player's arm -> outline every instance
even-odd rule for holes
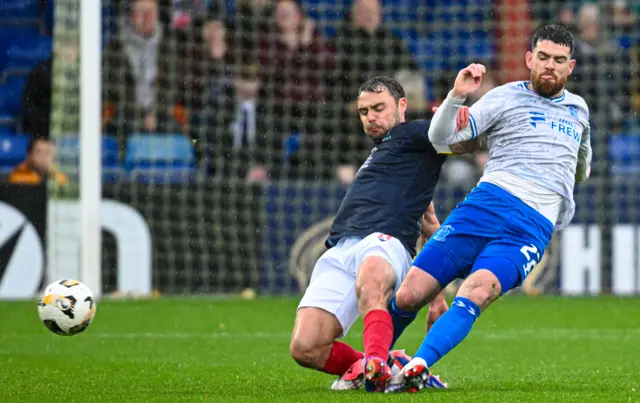
[[[440,227],[440,223],[436,215],[433,202],[432,201],[423,215],[421,221],[421,234],[418,241],[418,250],[422,249],[424,245],[430,238]]]
[[[495,89],[486,94],[469,109],[469,124],[463,128],[458,125],[458,113],[462,109],[468,95],[476,91],[480,86],[485,70],[484,66],[479,64],[473,64],[459,72],[453,88],[435,114],[432,120],[429,132],[429,138],[432,143],[441,147],[475,140],[495,123],[504,106],[504,100]]]
[[[432,144],[439,153],[459,155],[466,154],[472,154],[483,147],[482,137],[478,136],[476,138],[449,145],[445,147]],[[456,120],[456,131],[458,131],[469,126],[470,116],[469,107],[463,106],[457,111]],[[438,107],[433,108],[433,113],[437,112]]]
[[[452,154],[458,155],[465,154],[472,154],[481,149],[483,145],[482,137],[476,137],[476,138],[449,145],[449,150],[450,148]]]
[[[444,146],[448,147],[454,144],[466,141],[473,140],[474,136],[470,125],[458,129],[456,123],[456,118],[467,97],[460,98],[452,94],[453,91],[451,91],[433,116],[429,130],[429,139],[432,144],[443,147]]]
[[[583,133],[579,150],[578,155],[578,159],[576,171],[575,182],[577,184],[584,182],[588,178],[590,174],[590,166],[592,158],[592,151],[590,143],[590,128],[591,127],[587,126]]]
[[[459,155],[462,154],[470,154],[474,153],[482,148],[483,144],[481,135],[472,139],[449,145],[449,147],[453,154]],[[470,107],[464,106],[460,108],[456,117],[456,130],[459,131],[469,126],[470,120]]]

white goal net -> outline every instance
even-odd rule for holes
[[[371,143],[362,132],[353,106],[359,84],[372,75],[393,75],[403,83],[410,103],[408,118],[430,118],[432,109],[446,95],[458,70],[472,62],[486,63],[488,71],[482,93],[509,80],[528,80],[524,57],[533,30],[542,23],[564,23],[575,32],[577,66],[568,88],[586,98],[592,113],[594,156],[593,179],[578,191],[575,225],[591,225],[599,228],[603,288],[612,287],[610,268],[616,255],[613,249],[614,224],[634,223],[638,219],[637,176],[640,171],[638,112],[640,108],[638,0],[586,2],[468,0],[457,2],[407,0],[395,1],[357,0],[324,1],[218,0],[103,0],[102,108],[103,154],[103,197],[134,208],[144,220],[150,233],[152,286],[164,293],[228,293],[250,288],[266,293],[298,293],[322,247],[331,218],[355,172],[370,152]],[[52,110],[52,135],[61,137],[79,131],[78,74],[57,55]],[[441,221],[481,176],[486,153],[448,160],[435,200]],[[102,280],[105,293],[117,290],[122,246],[112,230],[103,232]],[[57,0],[55,46],[77,39],[78,0]],[[50,254],[77,253],[62,242],[66,236],[52,217]],[[560,244],[556,243],[549,249],[552,264],[559,265]],[[551,271],[545,285],[557,284],[557,271]],[[64,142],[60,142],[59,156],[70,155]],[[71,177],[77,174],[72,163],[64,165]]]

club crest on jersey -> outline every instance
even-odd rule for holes
[[[529,122],[532,127],[536,128],[538,123],[544,123],[546,120],[545,114],[544,112],[534,111],[530,111],[529,113],[530,115]]]
[[[453,232],[454,228],[450,225],[444,225],[439,228],[433,236],[433,239],[437,241],[444,242],[446,238],[446,236]]]
[[[569,105],[568,108],[571,115],[572,116],[576,118],[578,118],[578,112],[577,108],[573,105]]]
[[[384,242],[392,239],[392,236],[384,234],[382,234],[382,233],[378,235],[378,238],[379,240]]]

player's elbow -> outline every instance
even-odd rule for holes
[[[466,154],[470,154],[474,153],[482,148],[482,142],[480,137],[476,137],[475,139],[468,140],[458,143],[450,145],[450,148],[453,153],[457,155]]]
[[[445,145],[447,144],[442,144],[442,139],[440,135],[440,134],[433,124],[429,129],[428,133],[428,137],[431,143],[434,144]]]

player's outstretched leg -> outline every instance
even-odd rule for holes
[[[389,352],[393,337],[393,325],[391,317],[387,309],[388,304],[393,292],[397,278],[393,266],[384,258],[380,256],[368,256],[362,260],[358,272],[356,283],[356,292],[359,310],[364,320],[364,326],[363,337],[365,353],[365,385],[368,391],[384,392],[388,381],[391,377],[391,369],[388,363]]]
[[[392,299],[389,305],[389,311],[393,321],[394,331],[391,348],[393,347],[406,328],[412,323],[421,309],[436,298],[441,290],[439,282],[430,274],[423,270],[416,267],[411,267],[407,276],[403,281],[395,296]]]
[[[403,370],[406,383],[418,390],[425,387],[429,379],[429,368],[464,340],[471,330],[480,313],[501,295],[501,285],[496,275],[488,270],[482,269],[473,272],[462,284],[456,297],[453,301],[449,310],[436,321],[409,364]]]
[[[335,340],[343,331],[342,327],[336,316],[320,308],[312,307],[305,307],[298,309],[290,346],[290,352],[293,359],[300,365],[307,368],[312,368],[332,375],[342,375],[358,360],[362,359],[364,355],[346,344]]]

